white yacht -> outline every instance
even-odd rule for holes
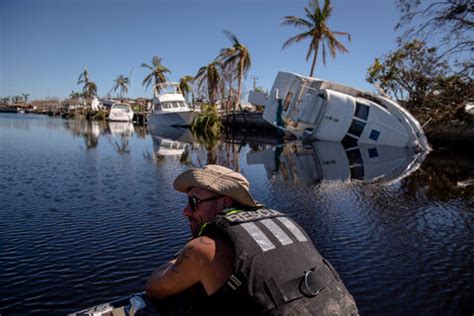
[[[108,118],[109,121],[124,122],[131,122],[133,118],[134,113],[129,104],[121,103],[116,103],[112,104]]]
[[[178,83],[168,82],[164,83],[158,84],[154,86],[154,95],[151,113],[148,120],[149,124],[152,128],[158,126],[179,126],[181,127],[190,126],[192,122],[197,114],[187,103],[183,95],[180,90]]]
[[[342,142],[345,147],[354,147],[359,144],[382,145],[402,147],[417,147],[423,149],[430,149],[427,139],[419,122],[405,109],[388,98],[339,84],[315,78],[307,77],[293,73],[279,72],[266,102],[263,117],[267,121],[277,127],[284,129],[298,137],[330,141]]]

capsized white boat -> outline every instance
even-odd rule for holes
[[[353,147],[359,144],[384,145],[400,147],[418,147],[425,150],[430,148],[422,127],[416,119],[405,109],[388,98],[339,84],[315,78],[302,76],[295,73],[279,72],[275,80],[265,105],[263,118],[273,125],[284,129],[298,137],[307,137],[320,140],[342,142],[345,147]]]
[[[122,122],[131,122],[133,118],[134,113],[133,112],[130,105],[125,103],[113,103],[111,107],[108,118],[109,121]]]
[[[158,126],[190,126],[198,112],[194,110],[187,104],[185,99],[179,88],[179,83],[165,82],[154,86],[154,94],[152,112],[149,117],[148,121],[151,128]]]
[[[339,142],[315,141],[306,144],[299,140],[279,146],[268,148],[264,151],[252,152],[247,153],[247,165],[263,164],[269,178],[276,178],[286,182],[288,181],[308,185],[315,185],[323,180],[330,181],[351,182],[355,181],[364,183],[373,182],[388,184],[398,181],[417,170],[428,154],[428,151],[419,151],[412,148],[376,145],[360,144],[356,147],[346,148]]]

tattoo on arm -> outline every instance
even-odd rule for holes
[[[178,255],[176,259],[176,261],[173,265],[171,269],[175,272],[179,272],[179,267],[183,262],[185,260],[190,258],[191,257],[191,253],[194,247],[195,246],[190,245],[186,245]]]

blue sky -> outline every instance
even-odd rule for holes
[[[230,42],[221,31],[226,29],[236,34],[240,41],[249,48],[253,63],[245,82],[246,91],[253,86],[252,76],[258,77],[257,85],[269,89],[278,71],[283,70],[309,75],[311,63],[304,60],[309,42],[297,44],[285,50],[281,49],[283,42],[300,31],[294,27],[280,26],[281,18],[287,15],[304,16],[303,7],[309,5],[307,0],[133,0],[0,0],[0,97],[29,93],[29,99],[51,97],[65,98],[72,90],[80,91],[81,87],[76,84],[79,75],[87,65],[91,80],[97,84],[99,96],[103,96],[110,90],[117,75],[133,76],[128,96],[135,97],[152,97],[151,89],[145,90],[141,83],[148,71],[140,66],[143,62],[150,63],[154,55],[162,57],[164,65],[172,71],[170,78],[174,82],[185,75],[195,75],[199,68],[211,62],[218,54],[221,48],[228,47]],[[328,24],[332,30],[350,32],[353,41],[341,40],[349,50],[349,54],[337,54],[336,59],[328,58],[326,67],[318,57],[315,76],[372,91],[374,90],[365,80],[366,70],[376,57],[382,56],[395,48],[396,33],[392,30],[400,17],[393,0],[333,0],[333,12]]]

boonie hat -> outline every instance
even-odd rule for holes
[[[185,193],[189,192],[192,188],[196,187],[211,191],[221,195],[224,195],[229,197],[243,205],[253,207],[259,207],[263,206],[253,198],[249,191],[249,181],[242,175],[235,171],[225,167],[211,164],[203,168],[194,168],[186,171],[179,175],[174,181],[173,185],[176,190]]]

